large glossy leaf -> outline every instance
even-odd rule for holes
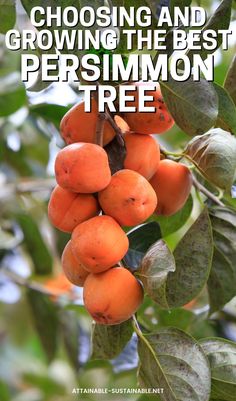
[[[58,326],[58,318],[57,309],[48,296],[39,292],[29,289],[28,288],[27,295],[29,304],[32,310],[32,317],[40,339],[42,343],[43,347],[48,358],[51,361],[55,356],[57,348]]]
[[[155,242],[161,238],[161,233],[160,229],[159,224],[155,222],[151,222],[143,225],[134,230],[128,233],[129,243],[129,249],[127,253],[124,258],[124,261],[128,268],[137,269],[142,259],[150,246]]]
[[[9,115],[17,111],[18,109],[27,104],[27,101],[25,88],[20,79],[20,75],[16,72],[8,74],[0,75],[0,117],[4,117]]]
[[[213,229],[214,251],[212,267],[208,282],[208,289],[210,302],[211,312],[214,312],[220,309],[236,295],[236,212],[232,209],[220,207],[216,207],[209,210]]]
[[[225,130],[234,133],[236,136],[236,107],[232,99],[226,90],[218,84],[214,83],[214,87],[218,95],[219,103],[219,111],[216,126],[220,127]]]
[[[1,9],[0,16],[0,33],[5,34],[6,32],[14,27],[16,19],[16,15],[15,0],[0,0],[0,11]]]
[[[174,252],[176,267],[175,272],[169,274],[166,287],[167,301],[170,307],[175,307],[184,305],[194,298],[200,293],[207,281],[211,269],[213,248],[212,233],[211,225],[207,210],[208,209],[204,209],[200,216],[190,228],[179,243]]]
[[[175,264],[175,260],[173,255],[163,240],[159,240],[150,248],[142,260],[141,269],[137,274],[137,275],[142,281],[144,288],[147,293],[155,302],[159,303],[163,306],[168,308],[168,303],[166,297],[166,283],[169,272],[174,272],[176,267]]]
[[[209,360],[211,369],[212,381],[212,399],[219,399],[223,401],[235,401],[236,387],[236,343],[219,338],[208,338],[201,341],[201,345],[203,349]]]
[[[204,133],[210,129],[215,124],[218,113],[218,98],[215,90],[212,84],[203,79],[198,82],[193,81],[192,78],[184,82],[179,82],[170,78],[168,82],[160,82],[163,96],[169,110],[177,125],[185,132],[191,136],[199,135]]]
[[[236,72],[236,56],[234,56],[234,57],[227,73],[226,80],[225,78],[224,86],[230,95],[236,105],[236,78],[235,80]]]
[[[16,218],[23,232],[24,236],[24,243],[33,261],[35,269],[35,274],[50,274],[52,270],[53,259],[44,240],[36,222],[31,218],[31,216],[25,213],[18,213]]]
[[[193,138],[188,144],[184,152],[192,161],[205,178],[213,184],[225,190],[230,190],[234,179],[236,167],[236,138],[226,131],[225,131],[220,128],[215,128],[203,135]]]
[[[92,334],[92,359],[112,359],[118,356],[121,352],[131,337],[133,332],[132,324],[130,320],[127,321],[120,324],[108,326],[106,325],[94,324]]]
[[[187,303],[198,295],[208,280],[212,261],[213,246],[212,233],[210,221],[207,210],[205,208],[202,213],[190,228],[181,240],[174,251],[175,269],[174,268],[174,261],[169,250],[166,248],[160,252],[159,246],[151,248],[151,254],[147,253],[141,265],[141,269],[137,273],[143,282],[145,290],[147,291],[154,301],[158,302],[163,307],[178,307]],[[159,243],[163,247],[163,243]]]
[[[139,381],[141,385],[146,388],[163,388],[163,393],[159,395],[161,401],[209,401],[211,380],[209,364],[203,351],[197,342],[187,334],[177,329],[165,328],[154,334],[148,334],[144,336],[144,340],[140,337],[138,349],[140,358]]]

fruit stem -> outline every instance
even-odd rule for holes
[[[159,366],[159,363],[156,356],[155,352],[152,347],[148,340],[145,337],[141,330],[135,315],[132,316],[133,322],[133,326],[134,330],[137,335],[145,344],[153,356],[155,360],[158,364]]]
[[[201,192],[205,195],[215,203],[221,206],[225,207],[224,203],[220,201],[220,199],[209,191],[198,181],[194,175],[192,175],[193,180],[193,184],[196,189]]]
[[[176,159],[180,159],[184,156],[183,155],[182,153],[176,153],[168,151],[162,147],[160,147],[160,149],[161,153],[165,155],[166,156],[171,156]]]
[[[103,133],[105,121],[107,120],[114,130],[116,134],[119,144],[125,147],[124,142],[122,135],[122,132],[112,117],[106,105],[105,110],[105,112],[100,112],[98,116],[97,124],[96,129],[96,136],[95,140],[98,145],[103,146]],[[95,93],[95,98],[98,104],[98,92],[99,82],[96,82],[96,85],[97,89]]]
[[[96,136],[95,140],[96,144],[102,147],[103,145],[103,136],[104,126],[106,118],[106,117],[105,113],[99,113],[98,116],[96,128],[96,132],[95,136]]]
[[[118,140],[121,146],[125,146],[123,137],[121,129],[118,126],[112,117],[109,111],[106,108],[106,118],[107,120],[110,124],[114,130],[116,134]]]

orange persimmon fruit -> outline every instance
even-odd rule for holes
[[[126,156],[124,162],[124,168],[127,169],[133,170],[137,172],[149,180],[153,176],[157,169],[160,159],[160,150],[159,145],[155,139],[150,135],[145,135],[133,133],[126,133],[124,137],[126,148]]]
[[[192,176],[190,171],[187,166],[172,160],[165,159],[160,161],[159,165],[156,172],[152,178],[151,177],[150,183],[154,189],[156,193],[158,200],[158,204],[156,209],[156,213],[162,215],[166,216],[170,216],[174,214],[180,210],[184,205],[187,200],[191,190],[192,184]]]
[[[104,271],[118,263],[125,255],[128,250],[129,244],[128,238],[117,222],[110,216],[101,215],[92,218],[78,225],[74,230],[72,234],[72,250],[74,254],[87,270],[93,273],[98,273]]]
[[[99,202],[105,214],[113,217],[120,225],[129,226],[134,226],[143,222],[155,211],[157,204],[157,197],[154,190],[148,181],[143,176],[136,172],[128,169],[123,169],[115,173],[112,177],[109,185],[103,190],[99,192],[98,196]]]
[[[87,278],[84,285],[84,295],[83,293],[85,307],[97,323],[111,325],[119,324],[127,320],[137,311],[143,300],[143,289],[140,283],[129,270],[122,267],[115,267],[99,274],[90,274]]]
[[[69,191],[60,187],[57,184],[53,191],[52,191],[48,206],[48,215],[51,222],[55,227],[62,231],[67,232],[72,232],[75,227],[79,224],[86,220],[99,214],[100,208],[98,202],[95,197],[91,194],[81,194]]]
[[[85,112],[85,103],[84,101],[72,107],[64,116],[61,121],[60,128],[62,138],[65,140],[66,144],[70,144],[79,142],[96,143],[96,127],[98,116],[98,108],[96,100],[92,98],[91,103],[91,112]],[[104,146],[110,142],[115,136],[115,132],[108,121],[105,121],[103,135],[103,144]]]
[[[84,267],[78,260],[75,256],[72,251],[71,244],[71,239],[66,245],[63,252],[61,260],[62,262],[62,267],[65,275],[70,282],[77,286],[83,287],[85,280],[89,274],[89,273]]]
[[[55,173],[57,182],[62,188],[67,189],[73,192],[84,193],[93,193],[101,190],[109,184],[111,177],[111,173],[108,161],[108,157],[107,154],[103,148],[95,144],[87,143],[76,143],[67,146],[61,150],[59,152],[56,158],[55,165]]]
[[[136,89],[135,91],[131,91],[126,93],[134,96],[134,101],[128,101],[126,106],[135,106],[137,109],[139,102],[139,88],[143,85],[155,85],[155,90],[145,92],[147,96],[153,96],[153,101],[146,101],[144,105],[150,107],[155,107],[155,112],[143,112],[139,111],[129,112],[125,112],[123,115],[124,120],[125,120],[130,128],[130,130],[141,134],[158,134],[163,133],[167,131],[174,125],[174,121],[167,108],[162,95],[159,83],[145,82],[140,82],[142,81],[135,83]]]

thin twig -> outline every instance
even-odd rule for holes
[[[100,146],[102,147],[103,145],[103,140],[104,126],[106,118],[106,117],[105,113],[99,113],[98,116],[96,127],[95,139],[95,143]]]
[[[30,180],[25,179],[21,181],[14,183],[6,183],[4,186],[4,190],[0,191],[0,201],[4,201],[13,196],[14,195],[18,194],[19,195],[27,193],[38,192],[45,190],[51,191],[54,187],[56,183],[55,179],[33,179],[35,180],[29,179]]]
[[[54,303],[56,303],[60,304],[59,297],[65,294],[58,294],[57,290],[53,291],[53,289],[49,289],[44,285],[32,280],[27,279],[29,278],[24,278],[20,276],[12,271],[4,268],[3,269],[2,267],[1,272],[2,273],[13,282],[18,285],[22,287],[30,289],[41,293],[42,294],[49,296]],[[71,301],[79,299],[78,298],[77,294],[73,292],[69,294],[69,298]]]
[[[122,135],[122,131],[121,130],[116,123],[112,117],[106,107],[106,118],[107,120],[110,124],[116,133],[116,135]]]
[[[219,200],[216,196],[209,191],[198,181],[194,175],[192,175],[193,179],[193,183],[194,187],[205,195],[215,203],[221,206],[225,207],[224,203]]]
[[[41,284],[31,281],[26,278],[24,278],[9,270],[3,268],[2,270],[1,268],[1,272],[6,276],[12,281],[16,284],[33,290],[40,292],[46,295],[54,295],[54,293],[46,288]]]

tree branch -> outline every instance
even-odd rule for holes
[[[2,267],[1,271],[3,274],[13,282],[18,285],[41,293],[50,297],[56,304],[60,296],[56,290],[50,289],[46,288],[46,286],[35,281],[31,280],[22,277],[10,270],[3,268]],[[70,300],[75,300],[78,298],[75,293],[75,295],[70,294]]]
[[[212,200],[212,201],[220,206],[221,206],[225,207],[224,203],[219,200],[216,196],[209,191],[198,181],[194,175],[192,175],[193,179],[193,184],[195,188],[201,192],[207,197]]]
[[[100,146],[102,147],[103,145],[103,138],[104,126],[106,118],[106,117],[105,113],[99,113],[98,116],[96,127],[95,139],[95,143]]]

